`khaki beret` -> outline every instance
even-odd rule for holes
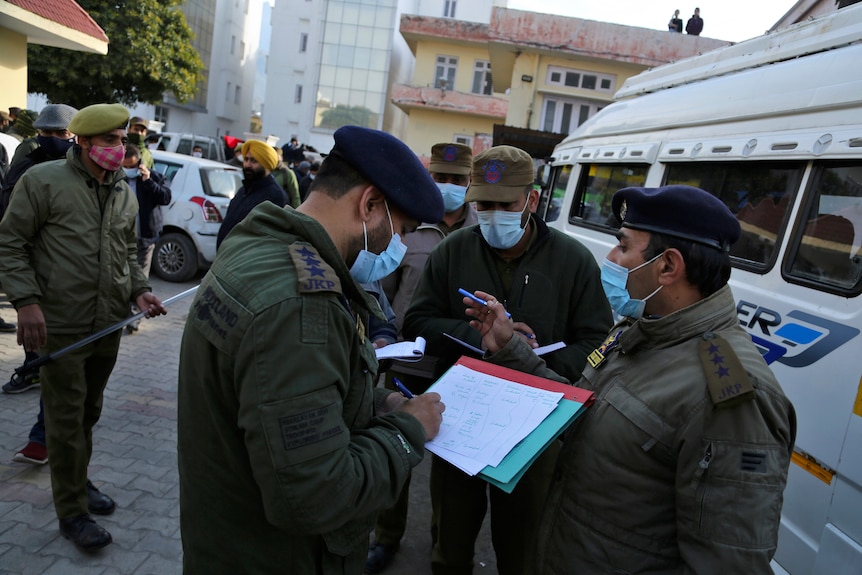
[[[272,171],[278,163],[278,158],[274,149],[265,143],[257,140],[247,140],[242,147],[242,154],[245,159],[250,153],[257,162],[266,169]]]
[[[503,145],[490,148],[476,156],[474,160],[470,186],[467,191],[465,202],[477,201],[500,202],[506,203],[515,201],[525,194],[528,187],[533,184],[535,176],[532,158],[524,151],[516,147]]]
[[[473,163],[472,150],[469,146],[457,143],[439,143],[432,146],[429,171],[433,173],[437,173],[463,175],[469,175],[471,171]]]
[[[128,110],[120,104],[103,104],[89,105],[76,113],[68,127],[69,131],[80,136],[93,136],[107,133],[117,129],[125,129],[130,115]]]

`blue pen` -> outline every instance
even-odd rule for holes
[[[463,288],[459,288],[458,291],[461,295],[465,296],[482,305],[486,306],[489,304],[484,300],[477,297]],[[506,311],[506,317],[510,319],[512,317],[510,313]]]
[[[412,399],[416,396],[408,389],[404,385],[399,379],[393,377],[394,384],[403,395],[408,399]]]

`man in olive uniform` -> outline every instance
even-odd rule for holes
[[[44,356],[66,347],[127,317],[130,300],[150,316],[166,312],[163,305],[154,295],[136,260],[138,205],[121,169],[129,111],[119,104],[96,104],[77,111],[67,129],[78,136],[77,143],[67,151],[65,159],[35,165],[20,177],[10,201],[7,215],[0,223],[0,271],[7,294],[18,312],[18,343]],[[40,372],[54,504],[62,534],[87,552],[111,543],[111,535],[94,521],[89,513],[110,514],[116,504],[89,481],[86,473],[92,450],[92,430],[100,416],[103,392],[116,360],[120,338],[119,330],[43,365]]]
[[[429,353],[440,358],[435,369],[437,377],[468,350],[442,336],[446,332],[476,347],[482,345],[480,335],[470,328],[458,289],[481,290],[505,294],[518,331],[533,346],[564,342],[566,346],[546,356],[550,365],[561,373],[577,375],[586,363],[587,354],[601,342],[612,322],[610,309],[602,291],[599,269],[592,255],[582,244],[558,230],[550,229],[534,213],[538,204],[538,193],[533,186],[535,174],[532,158],[524,150],[511,146],[495,146],[475,156],[466,201],[476,203],[478,224],[451,233],[431,252],[405,317],[403,329],[406,338],[425,337]],[[550,483],[558,445],[554,444],[534,463],[511,494],[467,474],[437,456],[432,457],[430,482],[433,516],[432,573],[472,574],[475,543],[486,513],[490,506],[492,538],[500,575],[519,575],[530,572],[526,562],[529,541],[524,534],[534,533],[541,517],[541,506]]]
[[[430,252],[450,233],[477,223],[476,210],[464,201],[473,163],[472,150],[469,146],[457,143],[439,143],[432,146],[428,171],[440,190],[444,202],[445,214],[440,222],[424,222],[414,231],[405,236],[404,242],[408,250],[397,270],[381,281],[395,313],[395,325],[400,334],[406,312],[418,284]],[[371,575],[381,572],[392,562],[406,529],[409,497],[409,481],[394,507],[381,512],[375,528],[375,540],[369,550],[364,573]],[[386,386],[393,389],[392,377],[396,376],[414,392],[426,390],[433,382],[434,370],[438,358],[426,354],[421,361],[413,363],[395,362],[387,375]]]
[[[141,164],[151,171],[154,167],[154,159],[146,144],[145,139],[148,133],[148,122],[143,118],[136,116],[130,119],[128,130],[128,142],[135,145],[140,150],[141,156]]]
[[[568,430],[545,507],[531,573],[549,574],[594,573],[661,573],[669,575],[741,573],[771,575],[770,561],[776,549],[781,507],[796,430],[795,411],[739,320],[728,281],[731,269],[729,250],[741,233],[737,219],[719,199],[702,190],[682,185],[659,188],[626,188],[615,193],[611,208],[621,223],[617,243],[602,266],[602,282],[611,305],[624,318],[592,355],[577,385],[595,391],[596,403]],[[488,308],[470,305],[471,324],[483,334],[487,360],[535,374],[561,379],[516,336],[497,298],[484,292],[476,294],[489,300]]]
[[[424,220],[438,221],[443,215],[442,197],[419,160],[401,141],[378,131],[348,125],[334,132],[335,145],[314,182],[307,200],[295,211],[263,201],[227,236],[189,311],[180,354],[178,412],[178,451],[180,482],[180,511],[184,573],[328,573],[360,574],[377,512],[394,503],[412,468],[422,460],[425,441],[437,435],[443,408],[436,392],[409,399],[371,385],[379,367],[367,329],[370,314],[384,319],[377,302],[358,285],[375,281],[394,270],[404,253],[400,238]]]

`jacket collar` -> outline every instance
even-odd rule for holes
[[[641,348],[649,349],[669,347],[698,336],[708,331],[731,328],[737,320],[735,315],[728,315],[728,309],[735,309],[735,303],[729,286],[725,285],[712,295],[692,305],[660,318],[652,319],[644,318],[634,321],[622,334],[619,339],[620,352],[629,354],[634,353]]]

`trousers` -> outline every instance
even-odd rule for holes
[[[436,575],[468,575],[472,573],[475,543],[490,502],[492,543],[496,554],[498,573],[502,575],[521,575],[529,572],[535,540],[561,443],[556,440],[529,468],[510,495],[479,478],[470,476],[436,456],[432,456],[430,483],[433,515],[436,521],[436,528],[432,528],[432,535],[435,540],[432,550],[432,572]]]
[[[87,490],[87,470],[92,452],[92,429],[100,417],[104,390],[116,361],[120,340],[120,332],[115,332],[74,351],[65,354],[41,367],[40,375],[42,396],[53,498],[58,519],[66,519],[88,513]],[[48,345],[39,351],[44,354],[51,353],[75,343],[90,334],[49,334]]]

